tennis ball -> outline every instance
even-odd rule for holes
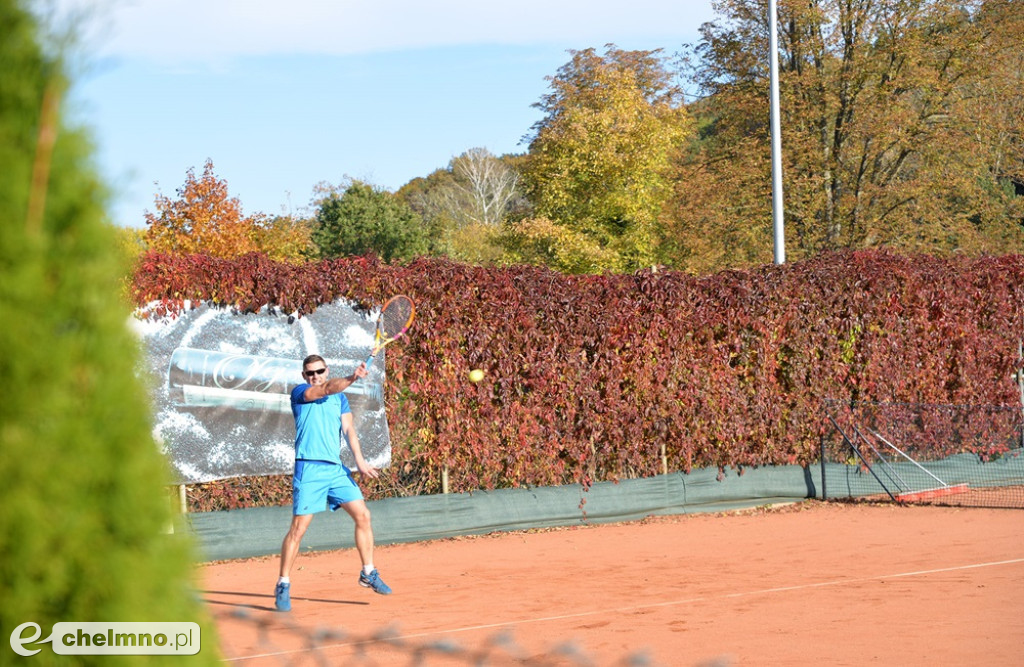
[[[470,371],[469,376],[470,381],[475,383],[481,381],[484,376],[484,371],[480,369],[475,369]]]

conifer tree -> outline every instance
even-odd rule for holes
[[[0,151],[5,176],[0,179],[0,382],[4,390],[0,408],[0,477],[4,489],[0,512],[0,619],[6,644],[13,630],[24,622],[38,623],[45,639],[57,622],[201,621],[202,649],[193,662],[213,663],[217,660],[216,639],[191,588],[191,545],[180,535],[165,534],[173,513],[165,490],[169,472],[151,434],[148,392],[138,374],[139,346],[128,326],[129,311],[121,296],[123,272],[114,229],[105,222],[106,194],[90,162],[91,148],[83,132],[64,127],[59,104],[67,82],[60,59],[43,48],[43,27],[20,0],[0,0],[0,23],[5,27],[0,49]],[[46,644],[28,644],[41,651],[28,660],[36,666],[67,663]],[[111,660],[103,655],[78,655],[75,664],[100,664]],[[151,664],[156,656],[134,656],[119,661]],[[16,657],[9,646],[0,652],[0,663]],[[167,656],[162,662],[181,664],[181,656]]]

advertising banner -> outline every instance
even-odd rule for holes
[[[301,375],[302,359],[312,353],[325,358],[331,377],[346,377],[372,350],[376,313],[357,310],[352,304],[340,301],[319,307],[314,313],[298,318],[260,312],[243,314],[204,305],[187,309],[174,318],[133,318],[133,325],[143,339],[145,352],[145,374],[152,389],[155,415],[154,434],[172,464],[178,483],[197,483],[238,476],[290,474],[293,466],[295,429],[290,404],[290,391],[304,381]],[[365,458],[372,466],[385,467],[390,461],[390,440],[383,399],[385,362],[381,354],[370,367],[370,374],[346,390]],[[354,468],[354,461],[343,440],[342,461]]]

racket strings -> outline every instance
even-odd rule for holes
[[[391,338],[401,333],[403,329],[407,327],[413,315],[413,310],[412,301],[405,299],[397,299],[392,301],[386,306],[381,315],[380,323],[383,338]]]

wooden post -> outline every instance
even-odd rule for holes
[[[446,465],[442,470],[442,491],[445,495],[449,493],[449,473],[448,468]]]
[[[1024,368],[1018,368],[1017,373],[1017,381],[1022,403],[1022,415],[1024,415]],[[1024,357],[1024,343],[1020,339],[1018,342],[1018,358]],[[1023,449],[1024,447],[1024,428],[1021,431],[1021,440],[1020,444]]]
[[[820,468],[821,476],[821,498],[823,501],[828,499],[827,493],[826,482],[825,436],[823,432],[820,436],[819,447]]]
[[[177,493],[177,499],[176,508],[181,515],[187,513],[187,500],[186,485],[180,484],[175,486]],[[168,534],[172,534],[175,533],[175,525],[177,522],[176,517],[172,517],[164,532]],[[171,498],[167,499],[172,502]]]

